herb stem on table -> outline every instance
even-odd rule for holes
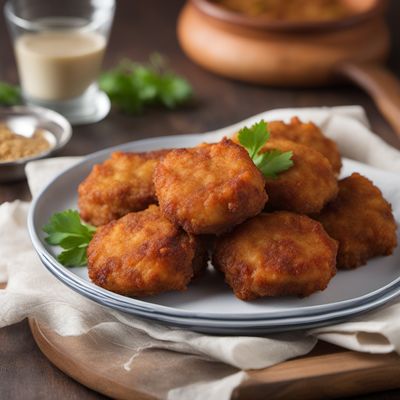
[[[5,82],[0,81],[0,105],[5,106],[12,106],[16,105],[21,104],[22,100],[21,97],[20,88],[17,86],[12,85]]]
[[[138,114],[144,111],[145,108],[160,105],[170,109],[174,109],[183,104],[189,101],[193,93],[191,86],[187,81],[167,68],[166,62],[162,56],[158,54],[153,54],[150,58],[150,62],[146,64],[137,63],[130,60],[124,60],[115,68],[106,72],[101,75],[99,81],[100,88],[107,93],[112,102],[116,107],[129,114]]]

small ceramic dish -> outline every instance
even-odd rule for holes
[[[46,151],[27,157],[18,159],[13,161],[0,161],[0,182],[8,182],[23,179],[25,175],[24,169],[27,162],[38,159],[50,156],[65,146],[70,139],[72,134],[72,129],[70,123],[61,115],[53,111],[44,108],[23,106],[16,106],[9,108],[0,108],[0,124],[4,124],[11,130],[16,133],[26,137],[31,137],[39,128],[44,134],[44,138],[49,142],[50,146]]]

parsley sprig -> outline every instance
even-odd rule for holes
[[[283,152],[277,149],[268,150],[264,152],[259,152],[271,136],[268,129],[268,124],[263,120],[262,120],[249,127],[251,128],[246,127],[242,128],[239,132],[238,138],[241,145],[246,148],[255,165],[257,166],[266,178],[276,178],[279,173],[287,170],[293,166],[292,156],[293,154],[291,151],[287,152]]]
[[[106,92],[114,105],[123,111],[129,114],[137,114],[142,112],[146,108],[150,106],[160,105],[170,109],[173,109],[187,102],[192,96],[192,89],[189,83],[183,78],[174,73],[168,69],[164,58],[160,54],[155,54],[150,57],[150,62],[146,64],[141,64],[126,60],[122,61],[116,68],[106,72],[101,75],[99,81],[100,88]]]
[[[50,219],[48,224],[43,227],[43,231],[49,235],[44,239],[51,245],[57,245],[64,249],[57,258],[60,263],[66,266],[81,266],[87,263],[86,250],[97,228],[81,222],[79,214],[76,210],[66,210],[61,212],[53,214]]]
[[[19,104],[21,104],[21,96],[19,87],[0,81],[0,105],[7,106],[11,106]]]

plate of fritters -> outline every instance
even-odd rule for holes
[[[187,328],[214,333],[259,333],[308,327],[334,322],[384,304],[400,292],[400,252],[397,248],[397,224],[400,219],[400,176],[347,159],[341,159],[336,144],[325,136],[317,126],[294,117],[290,122],[269,121],[270,139],[260,151],[292,151],[293,166],[275,177],[266,178],[255,165],[234,131],[227,129],[217,134],[171,136],[137,141],[93,154],[56,177],[35,200],[29,218],[29,227],[33,243],[43,263],[57,278],[76,291],[104,305],[133,314]],[[87,266],[68,268],[56,261],[59,249],[46,243],[42,228],[53,214],[66,209],[78,209],[82,220],[97,228],[87,250]]]
[[[328,325],[332,325],[345,321],[350,317],[373,309],[380,306],[397,297],[399,293],[399,289],[395,287],[386,291],[381,295],[357,305],[334,311],[323,313],[317,313],[306,316],[278,317],[269,317],[249,319],[223,319],[181,316],[168,313],[164,313],[142,310],[137,307],[132,308],[131,304],[123,301],[124,299],[109,298],[93,291],[89,288],[85,288],[80,285],[76,285],[68,276],[58,275],[49,261],[41,255],[40,256],[43,264],[65,284],[74,290],[86,297],[95,301],[100,304],[140,317],[154,320],[174,326],[211,334],[256,335],[278,332],[302,329],[308,329]]]

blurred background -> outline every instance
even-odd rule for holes
[[[114,108],[106,118],[98,123],[78,126],[74,127],[72,139],[59,153],[59,155],[83,155],[108,147],[138,139],[157,136],[203,132],[223,127],[269,109],[288,107],[333,106],[358,104],[364,107],[371,122],[373,130],[387,142],[398,148],[399,139],[367,94],[354,84],[329,84],[328,86],[315,88],[275,87],[242,82],[217,75],[201,67],[188,58],[180,46],[177,36],[177,24],[178,18],[186,2],[182,0],[149,0],[145,1],[133,0],[117,0],[115,17],[102,69],[106,70],[115,67],[122,59],[129,59],[140,62],[147,62],[151,53],[158,52],[167,58],[171,69],[185,78],[193,88],[194,94],[193,100],[188,104],[170,111],[160,107],[151,108],[138,115],[127,115]],[[388,1],[388,9],[384,16],[390,32],[391,44],[387,65],[394,75],[400,78],[400,1]],[[15,84],[19,83],[11,39],[6,27],[4,15],[0,15],[3,21],[0,25],[0,80]],[[16,194],[24,200],[30,196],[25,183],[18,182],[6,185],[0,185],[4,200],[13,199]],[[189,25],[184,36],[189,36],[193,33]],[[2,10],[6,0],[0,0],[0,6]],[[366,0],[358,4],[372,3]],[[297,33],[293,31],[292,36],[296,38]],[[385,0],[375,0],[378,4]],[[360,43],[360,47],[367,45]]]
[[[213,74],[201,68],[185,56],[178,43],[176,32],[177,17],[185,2],[181,0],[149,0],[145,1],[133,0],[117,0],[116,13],[103,68],[114,66],[124,57],[139,61],[146,61],[149,55],[155,51],[159,52],[167,57],[173,70],[182,75],[192,84],[195,94],[195,102],[186,108],[168,112],[161,110],[152,110],[141,115],[133,117],[116,112],[95,126],[81,126],[63,152],[67,154],[79,155],[115,144],[145,137],[204,131],[219,128],[266,110],[279,107],[325,106],[360,104],[364,106],[373,124],[373,128],[389,143],[396,144],[398,140],[388,125],[381,116],[370,98],[360,89],[352,85],[310,89],[294,89],[272,88],[233,81]],[[400,30],[399,23],[400,5],[398,1],[391,1],[386,17],[390,30],[392,42],[392,48],[388,63],[390,69],[400,77]],[[0,80],[17,83],[17,73],[10,38],[4,23],[0,23]],[[3,9],[4,0],[0,0],[0,5]]]

